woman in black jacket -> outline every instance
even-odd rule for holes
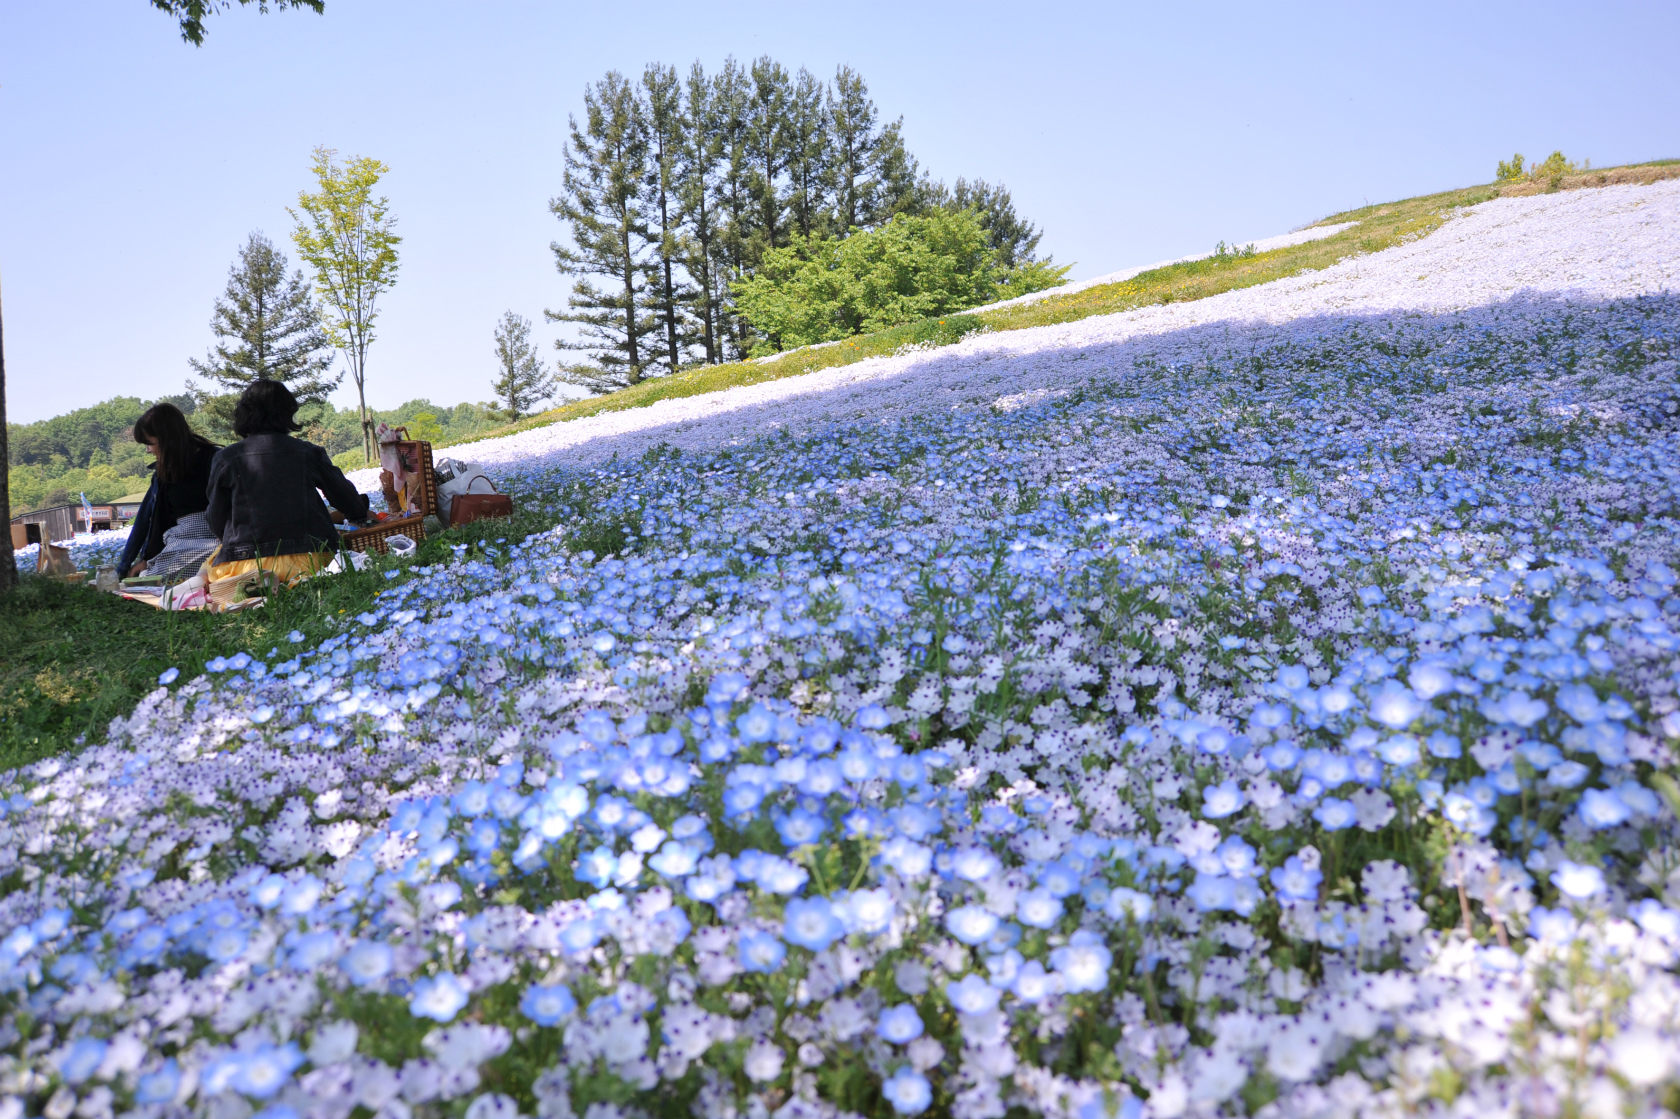
[[[216,453],[210,472],[207,519],[222,543],[207,575],[213,580],[265,569],[287,582],[324,567],[338,547],[338,535],[321,495],[352,520],[365,520],[369,512],[368,498],[356,490],[321,447],[293,437],[298,402],[284,383],[263,379],[248,386],[235,408],[234,429],[241,439]]]
[[[165,535],[185,518],[204,513],[208,504],[207,490],[213,459],[219,447],[191,430],[185,415],[174,404],[160,403],[145,411],[133,426],[133,437],[155,457],[152,481],[131,529],[118,569],[119,578],[143,574],[165,548]],[[209,540],[202,551],[207,553],[215,541]]]

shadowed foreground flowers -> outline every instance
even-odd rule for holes
[[[588,469],[536,464],[501,479],[525,494],[549,493],[563,529],[410,571],[338,636],[276,664],[241,653],[194,681],[167,680],[96,749],[4,775],[0,829],[0,1119],[195,1115],[268,1119],[907,1115],[1123,1117],[1653,1114],[1680,1104],[1680,864],[1671,763],[1679,732],[1676,299],[1664,296],[1605,303],[1515,302],[1473,312],[1301,325],[1041,399],[898,420],[834,422],[812,434]]]

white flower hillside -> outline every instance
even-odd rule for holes
[[[215,1119],[613,1119],[620,1116],[1299,1117],[1653,1115],[1680,1110],[1680,787],[1671,776],[1680,723],[1680,190],[1664,185],[1492,202],[1416,243],[1312,275],[1207,301],[1028,331],[536,431],[482,447],[500,482],[557,519],[554,531],[405,571],[373,610],[318,647],[216,661],[203,679],[168,678],[96,748],[0,777],[0,1119],[206,1116]]]

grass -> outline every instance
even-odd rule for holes
[[[199,674],[208,660],[244,651],[270,663],[290,657],[292,649],[311,647],[336,632],[340,619],[371,609],[379,593],[395,584],[385,575],[408,564],[372,555],[364,570],[312,579],[273,597],[263,608],[229,614],[168,613],[117,596],[32,575],[24,577],[14,592],[0,595],[0,633],[10,634],[0,659],[0,770],[73,750],[79,743],[101,741],[111,718],[128,714],[168,667],[178,667],[184,680]],[[521,510],[510,520],[485,521],[451,529],[423,540],[414,563],[431,564],[452,558],[451,546],[465,543],[470,553],[499,538],[516,539],[553,527],[553,516]],[[287,636],[295,630],[305,635],[306,643],[295,646]]]

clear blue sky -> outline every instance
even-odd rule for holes
[[[558,189],[567,114],[580,110],[582,88],[607,70],[768,55],[826,77],[842,62],[860,70],[885,116],[902,116],[909,149],[935,177],[977,176],[1006,183],[1058,261],[1075,261],[1074,278],[1283,232],[1349,206],[1490,180],[1495,161],[1518,149],[1533,158],[1557,148],[1600,165],[1680,155],[1680,3],[1134,4],[843,3],[593,4],[496,0],[328,0],[325,15],[237,9],[212,18],[204,48],[182,44],[173,21],[141,0],[0,0],[0,263],[11,420],[31,421],[119,394],[175,393],[212,340],[207,323],[235,250],[257,228],[289,250],[287,205],[305,185],[313,145],[380,157],[392,167],[385,186],[405,237],[400,283],[387,298],[369,363],[369,402],[385,408],[422,394],[442,403],[489,398],[492,325],[509,308],[538,321],[566,300],[547,245],[561,232],[545,204]]]

